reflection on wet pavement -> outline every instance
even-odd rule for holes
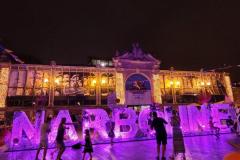
[[[156,160],[156,151],[155,149],[156,145],[154,140],[147,140],[149,141],[127,142],[121,143],[117,143],[112,146],[109,144],[95,145],[94,147],[93,160]],[[236,150],[232,146],[228,144],[228,140],[234,138],[235,135],[229,134],[221,135],[220,140],[216,140],[215,136],[209,136],[187,137],[185,138],[186,154],[187,160],[222,160],[225,155],[230,152]],[[34,160],[35,158],[36,150],[31,150],[29,151],[10,152],[4,153],[0,153],[0,160]],[[82,149],[75,150],[69,147],[68,147],[63,155],[63,160],[81,160],[82,154]],[[172,139],[168,139],[167,153],[167,157],[171,156],[172,152]],[[48,150],[47,159],[48,160],[56,159],[56,152],[51,158],[51,153],[55,150],[53,149]],[[43,157],[41,151],[39,158]],[[181,159],[179,154],[179,157],[176,159]],[[87,160],[90,158],[87,155]]]

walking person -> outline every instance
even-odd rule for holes
[[[227,121],[226,119],[226,123],[228,127],[229,129],[230,127],[230,130],[232,133],[235,132],[234,127],[234,121],[230,115],[229,114]]]
[[[157,147],[157,158],[158,160],[160,159],[159,155],[160,157],[160,147],[162,143],[162,159],[160,160],[166,160],[165,154],[166,150],[167,138],[167,133],[165,128],[165,124],[167,124],[167,123],[163,118],[157,117],[157,112],[154,111],[152,114],[153,118],[153,120],[151,124],[151,129],[155,129],[156,133]]]
[[[83,154],[84,152],[83,156],[83,160],[85,159],[86,152],[87,154],[88,152],[90,156],[90,160],[92,160],[92,154],[93,150],[90,134],[90,132],[87,128],[85,131],[85,144]]]
[[[57,149],[59,150],[57,157],[57,160],[61,160],[62,154],[63,154],[65,150],[64,137],[65,129],[69,129],[65,127],[66,122],[66,118],[62,118],[58,128],[56,140],[57,145]]]
[[[185,160],[186,159],[185,154],[185,148],[183,136],[182,131],[180,127],[181,121],[179,116],[177,112],[178,111],[173,110],[172,113],[171,122],[173,134],[173,155],[172,159],[173,159],[180,153],[184,154],[183,155],[183,159]]]
[[[214,118],[210,117],[209,124],[210,129],[212,130],[217,138],[218,140],[220,136],[220,128],[215,126],[214,125],[213,119]]]
[[[48,147],[48,134],[49,134],[51,130],[50,131],[50,126],[51,118],[48,117],[47,119],[41,126],[40,144],[38,149],[37,151],[36,158],[34,159],[38,160],[38,156],[40,152],[41,149],[44,148],[43,156],[43,160],[46,160],[46,156]]]
[[[111,141],[111,145],[113,145],[113,140],[115,137],[114,128],[115,130],[115,122],[113,121],[112,114],[109,115],[110,120],[106,123],[107,133],[108,131],[108,137],[109,137]]]

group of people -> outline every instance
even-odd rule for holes
[[[165,125],[168,123],[162,118],[157,116],[157,112],[153,111],[152,114],[153,119],[151,123],[151,127],[153,130],[154,128],[156,133],[157,147],[157,159],[159,160],[160,158],[160,147],[162,144],[162,156],[161,160],[166,160],[165,154],[166,150],[167,140],[167,133],[165,127]],[[185,148],[183,136],[182,131],[180,125],[181,123],[180,118],[177,112],[178,111],[173,110],[170,124],[171,123],[173,130],[173,155],[170,159],[174,159],[177,154],[182,153],[183,155],[183,159],[187,159],[185,157]]]
[[[58,128],[56,139],[56,143],[58,154],[56,159],[59,160],[61,160],[61,158],[64,152],[66,147],[65,148],[64,140],[65,130],[68,129],[67,125],[71,125],[74,123],[66,123],[66,118],[62,118]],[[42,123],[41,130],[40,144],[39,147],[37,151],[36,158],[34,159],[38,160],[38,158],[40,151],[43,147],[44,150],[43,155],[43,160],[46,160],[46,156],[48,147],[48,134],[49,134],[51,130],[50,121],[51,123],[51,118],[47,118],[43,125]],[[85,159],[86,152],[87,154],[88,152],[90,156],[90,160],[92,160],[92,155],[93,149],[90,134],[90,132],[87,128],[85,131],[85,145],[83,153],[83,160]],[[54,154],[55,151],[51,153]]]
[[[166,150],[167,140],[167,133],[165,127],[167,123],[164,119],[157,116],[157,112],[153,111],[151,114],[152,116],[151,129],[154,129],[156,133],[157,147],[157,159],[160,159],[160,147],[162,144],[162,156],[161,160],[166,160],[165,154]],[[181,122],[176,110],[172,112],[171,124],[173,127],[173,146],[174,150],[173,154],[172,159],[179,153],[183,153],[184,160],[185,158],[185,150],[183,136],[180,126]],[[56,142],[57,150],[51,153],[54,154],[54,152],[58,151],[57,158],[55,159],[60,160],[65,150],[64,138],[65,130],[68,129],[67,125],[72,125],[72,123],[66,123],[66,118],[62,118],[62,119],[59,125],[56,138]],[[36,160],[38,160],[38,156],[40,152],[41,149],[44,149],[43,156],[43,160],[47,159],[46,158],[47,151],[48,147],[48,135],[51,131],[51,127],[50,122],[51,122],[51,118],[47,118],[43,125],[42,123],[41,130],[40,144],[36,155]],[[90,156],[90,160],[92,160],[92,155],[93,149],[90,134],[90,132],[87,128],[85,131],[85,143],[83,153],[83,160],[85,159],[86,152],[87,154],[88,152]],[[111,144],[113,144],[113,138],[115,137],[114,130],[115,124],[110,118],[110,121],[105,125],[108,129],[108,135],[111,140]]]
[[[162,155],[161,160],[166,160],[165,153],[166,153],[167,137],[167,133],[165,127],[167,123],[163,118],[159,117],[158,117],[157,113],[154,109],[151,113],[151,115],[152,119],[150,124],[151,128],[155,130],[157,143],[157,159],[160,159],[160,147],[162,144]],[[173,135],[173,156],[170,158],[174,159],[174,158],[177,154],[182,153],[183,155],[183,159],[187,159],[185,157],[185,150],[183,134],[180,126],[181,122],[180,118],[177,111],[173,110],[171,119],[170,124],[172,125]],[[61,122],[59,125],[56,138],[56,144],[58,152],[57,159],[57,160],[61,160],[62,155],[65,150],[64,137],[65,130],[68,129],[67,125],[71,125],[70,123],[66,123],[66,118],[62,118]],[[48,146],[48,133],[50,133],[50,123],[51,119],[47,118],[45,122],[41,127],[41,133],[40,144],[39,148],[37,152],[36,159],[38,159],[38,155],[41,149],[44,148],[43,157],[44,160],[45,160],[46,155]],[[92,160],[92,155],[93,149],[90,134],[90,132],[87,128],[85,131],[85,143],[83,153],[83,160],[85,159],[86,152],[87,154],[88,152],[90,156],[90,160]],[[109,122],[107,122],[106,126],[109,138],[111,139],[111,144],[113,144],[113,139],[115,136],[114,131],[115,123],[113,122],[111,116]],[[214,123],[212,117],[210,117],[210,120],[209,125],[211,130],[215,131],[217,137],[219,134],[220,129],[214,125]],[[239,124],[238,128],[240,128],[240,111],[238,114],[237,120],[239,121],[238,126]],[[226,124],[230,125],[233,123],[228,120]]]

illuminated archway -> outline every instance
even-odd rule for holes
[[[150,104],[152,103],[151,90],[151,84],[149,79],[145,76],[141,74],[137,73],[135,74],[133,74],[128,77],[125,83],[126,97],[126,104],[129,105],[143,105]]]
[[[149,78],[147,78],[141,74],[133,74],[127,78],[125,85],[125,89],[128,90],[151,90],[151,85],[149,80],[147,79]]]

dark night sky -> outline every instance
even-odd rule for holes
[[[203,0],[199,1],[195,0],[184,1],[178,0],[162,0],[141,2],[138,0],[124,0],[117,2],[113,0],[91,1],[93,0],[81,1],[66,1],[63,3],[58,1],[54,2],[50,0],[45,2],[28,0],[28,2],[16,1],[14,3],[6,2],[1,2],[0,17],[0,40],[5,46],[14,51],[27,62],[31,63],[35,62],[47,64],[53,59],[59,64],[86,64],[89,56],[93,56],[106,58],[110,58],[114,55],[116,50],[124,51],[130,49],[133,42],[139,42],[143,49],[162,61],[162,68],[167,69],[172,65],[178,70],[182,69],[191,70],[199,70],[203,67],[212,68],[227,64],[235,65],[240,64],[239,60],[240,56],[240,3],[235,3],[230,0]],[[235,68],[230,71],[234,80],[240,80],[240,68]]]

